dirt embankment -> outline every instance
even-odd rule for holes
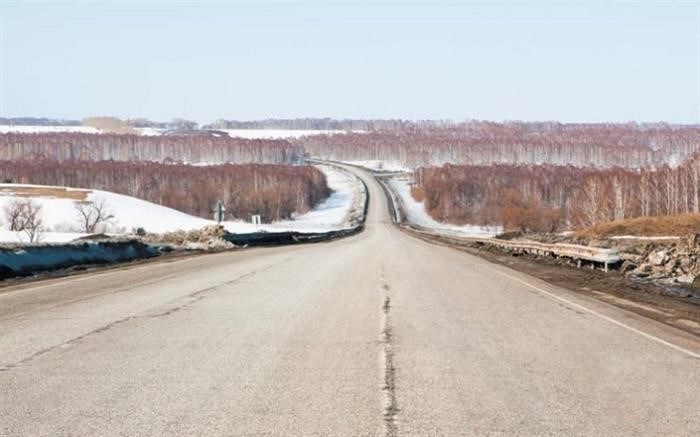
[[[567,235],[550,234],[506,235],[508,239],[526,238],[531,240],[549,243],[568,243],[605,248],[616,248],[619,252],[622,262],[615,267],[619,272],[632,279],[645,282],[653,282],[660,286],[674,291],[681,297],[696,295],[700,296],[700,234],[692,233],[681,237],[665,236],[615,236],[608,238],[598,234],[585,235],[579,234]]]
[[[574,236],[582,238],[607,238],[615,236],[634,236],[638,237],[653,236],[677,236],[690,234],[694,234],[700,232],[700,214],[678,214],[676,215],[650,217],[642,217],[615,221],[599,224],[576,232]]]

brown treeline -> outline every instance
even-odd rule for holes
[[[245,139],[203,134],[193,135],[176,135],[148,136],[129,134],[94,134],[61,132],[59,133],[8,133],[0,134],[0,160],[18,160],[45,159],[61,161],[105,161],[109,160],[120,161],[182,162],[191,164],[204,163],[294,163],[303,157],[303,149],[284,140],[262,139]]]
[[[670,215],[686,213],[700,213],[700,156],[695,156],[675,168],[665,166],[655,169],[626,170],[621,168],[597,169],[547,165],[531,166],[498,165],[492,166],[467,166],[447,165],[440,167],[421,167],[415,173],[414,196],[424,199],[428,211],[435,219],[456,223],[489,224],[502,224],[508,229],[548,231],[585,227],[600,223],[630,218]]]
[[[311,156],[333,160],[383,160],[411,167],[423,165],[441,165],[446,163],[472,165],[510,164],[515,165],[550,165],[605,168],[612,167],[635,168],[672,164],[680,157],[686,157],[700,151],[700,126],[678,126],[663,124],[592,124],[468,122],[453,126],[411,125],[400,130],[389,130],[304,137],[293,141],[306,149]]]
[[[139,198],[202,217],[211,217],[211,209],[216,200],[222,200],[227,208],[227,216],[249,220],[252,214],[260,214],[265,222],[290,218],[293,213],[305,213],[329,195],[325,175],[315,167],[268,164],[226,164],[210,166],[195,166],[147,162],[87,161],[24,160],[20,161],[0,161],[0,179],[4,182],[63,186],[106,190]]]

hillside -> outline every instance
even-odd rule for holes
[[[4,213],[7,206],[16,199],[30,199],[41,207],[40,213],[44,230],[41,241],[46,242],[57,242],[68,241],[85,234],[81,230],[76,208],[77,202],[104,202],[109,213],[115,217],[98,227],[97,231],[118,234],[128,233],[139,227],[150,233],[158,233],[197,229],[216,222],[211,220],[193,216],[180,211],[128,196],[106,191],[69,188],[64,187],[10,184],[0,184],[0,213]],[[242,233],[261,231],[286,231],[319,232],[349,227],[353,218],[362,205],[363,188],[361,182],[350,174],[334,167],[322,166],[332,193],[327,199],[308,212],[291,219],[257,226],[243,221],[227,221],[223,224],[229,232]],[[8,231],[6,220],[3,219],[3,229],[0,233],[0,241],[7,242],[27,241],[26,236],[21,233]]]
[[[169,207],[199,217],[209,218],[211,214],[211,205],[221,200],[233,210],[232,217],[247,219],[253,214],[259,214],[264,222],[279,221],[310,210],[328,196],[328,187],[323,171],[316,167],[308,165],[250,164],[228,164],[200,166],[170,163],[108,161],[90,161],[17,160],[13,161],[0,161],[0,180],[11,183],[77,187],[87,187],[127,195]]]

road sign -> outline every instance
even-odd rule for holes
[[[252,224],[256,225],[260,225],[261,223],[261,216],[259,215],[253,215],[252,214],[251,219]]]
[[[219,200],[216,204],[212,212],[214,219],[218,222],[216,223],[221,223],[225,219],[224,215],[225,209],[223,202]]]

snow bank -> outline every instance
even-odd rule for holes
[[[408,177],[396,177],[388,179],[391,187],[397,194],[400,198],[406,216],[409,223],[433,230],[442,233],[463,236],[488,238],[496,235],[502,232],[502,228],[498,226],[455,225],[436,221],[426,212],[424,204],[415,200],[411,195],[410,190],[410,181]]]
[[[41,236],[41,242],[64,242],[84,235],[80,230],[74,199],[83,197],[89,201],[103,201],[109,211],[114,217],[98,231],[113,234],[124,234],[140,227],[151,233],[159,233],[198,229],[215,223],[214,221],[190,215],[177,210],[132,197],[100,190],[66,189],[69,198],[56,197],[54,187],[45,187],[51,195],[29,197],[41,207],[41,216],[45,230]],[[257,226],[243,221],[227,221],[222,223],[228,231],[234,233],[299,231],[300,232],[323,232],[344,229],[354,226],[363,210],[365,191],[362,182],[349,172],[329,165],[316,166],[325,174],[332,193],[327,199],[311,211],[289,220]],[[23,199],[22,187],[40,187],[14,184],[0,184],[0,214],[9,203],[17,199]],[[3,230],[0,234],[0,241],[13,243],[26,242],[26,236],[22,233]]]
[[[30,246],[19,249],[0,248],[0,279],[6,279],[12,277],[29,275],[41,271],[58,269],[78,265],[116,263],[157,256],[159,252],[156,248],[137,241],[128,241],[124,242],[88,242],[58,245]]]

